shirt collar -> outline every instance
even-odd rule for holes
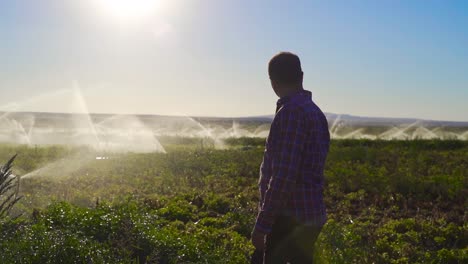
[[[310,101],[312,97],[312,93],[309,91],[301,89],[301,90],[287,96],[285,96],[281,98],[277,101],[277,108],[279,108],[289,102],[293,102],[291,103],[297,102],[304,99],[309,99]]]

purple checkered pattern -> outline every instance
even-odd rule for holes
[[[323,200],[324,168],[329,147],[330,137],[326,117],[320,109],[312,100],[312,96],[309,91],[303,90],[288,97],[284,97],[278,100],[276,114],[271,126],[270,133],[267,140],[263,161],[260,170],[260,177],[259,184],[261,200],[255,228],[259,231],[266,234],[270,232],[276,217],[280,214],[292,216],[298,221],[307,225],[323,225],[326,221],[326,212]]]

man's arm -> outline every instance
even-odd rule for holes
[[[278,111],[277,118],[276,129],[278,129],[274,143],[272,155],[272,176],[265,194],[262,206],[257,218],[254,233],[259,232],[265,234],[270,233],[275,219],[279,211],[284,207],[294,188],[299,170],[306,133],[305,128],[305,120],[302,112],[297,109],[293,109],[286,107]]]

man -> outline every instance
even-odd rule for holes
[[[320,109],[312,100],[310,92],[303,89],[303,74],[299,57],[289,52],[281,52],[272,58],[268,67],[271,84],[274,91],[279,98],[275,115],[266,144],[263,161],[261,165],[259,185],[261,197],[258,214],[252,236],[252,242],[256,249],[251,263],[312,263],[314,244],[322,227],[326,221],[326,215],[325,206],[323,201],[324,167],[329,148],[330,139],[326,117]]]

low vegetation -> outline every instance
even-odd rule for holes
[[[23,146],[3,145],[0,149],[0,160],[7,160],[15,153],[20,154],[15,162],[14,174],[27,176],[21,180],[21,199],[10,213],[11,218],[5,219],[0,223],[0,263],[246,263],[253,249],[248,239],[254,223],[258,200],[257,183],[259,166],[263,153],[264,139],[241,138],[227,140],[228,149],[216,150],[196,139],[170,139],[165,147],[168,153],[128,154],[97,153],[85,148],[71,148],[56,146],[31,148]],[[332,144],[326,170],[326,200],[329,218],[319,238],[315,253],[320,263],[466,263],[468,259],[468,230],[466,209],[468,189],[468,141],[394,141],[334,140]],[[98,160],[95,156],[106,157]]]

